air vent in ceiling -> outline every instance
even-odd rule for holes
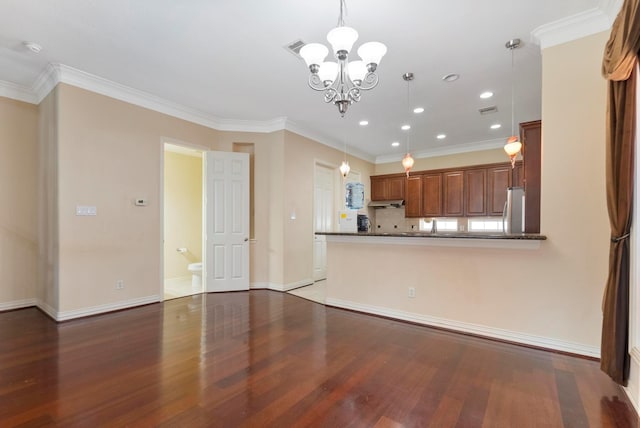
[[[285,48],[288,51],[299,58],[301,58],[299,54],[300,50],[305,44],[302,40],[296,40],[286,45]]]
[[[482,115],[486,115],[495,113],[498,111],[497,106],[492,106],[488,107],[479,109],[479,113]]]

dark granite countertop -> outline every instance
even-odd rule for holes
[[[453,238],[476,239],[489,239],[512,240],[539,240],[537,241],[547,240],[546,235],[536,234],[516,234],[471,232],[439,232],[435,233],[421,232],[393,232],[389,233],[375,232],[360,232],[356,233],[336,232],[315,232],[319,235],[336,236],[371,237],[373,236],[384,237],[421,238]]]

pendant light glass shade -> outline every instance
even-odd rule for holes
[[[516,158],[522,147],[522,144],[516,136],[511,136],[507,141],[504,147],[504,149],[511,161],[512,167],[514,169]]]
[[[350,171],[350,167],[348,162],[345,160],[344,160],[339,168],[340,171],[343,178],[346,178],[348,175]]]
[[[415,161],[414,160],[410,153],[407,153],[402,160],[402,164],[404,168],[407,175],[409,177],[409,173],[413,166]]]
[[[339,26],[331,30],[327,35],[327,40],[331,45],[335,54],[341,51],[348,53],[350,52],[355,42],[358,38],[358,34],[356,30],[350,27],[343,26]]]

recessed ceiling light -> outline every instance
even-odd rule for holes
[[[397,147],[401,144],[397,141],[395,141],[391,143],[391,146],[396,147]]]
[[[42,50],[42,46],[34,42],[27,41],[23,41],[23,45],[29,50],[34,53],[38,53]]]
[[[422,113],[423,113],[425,109],[422,107],[418,107],[414,108],[413,112],[417,114]]]
[[[446,134],[438,134],[436,137],[436,138],[441,140],[446,138]]]
[[[442,80],[446,82],[453,82],[459,79],[460,76],[458,74],[452,73],[450,74],[448,74],[442,77]]]
[[[497,124],[493,124],[489,127],[492,129],[497,129],[501,128],[501,124],[495,123]]]
[[[480,98],[485,99],[491,98],[494,95],[493,92],[489,91],[487,91],[480,94]]]
[[[366,126],[370,123],[366,120],[363,120],[359,122],[359,125],[362,126]]]
[[[406,131],[407,130],[411,129],[411,126],[407,124],[404,125],[403,126],[402,124],[401,129]]]

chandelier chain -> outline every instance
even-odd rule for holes
[[[347,11],[346,0],[340,0],[340,13],[337,26],[340,27],[345,25],[344,22],[343,15],[348,13]]]

